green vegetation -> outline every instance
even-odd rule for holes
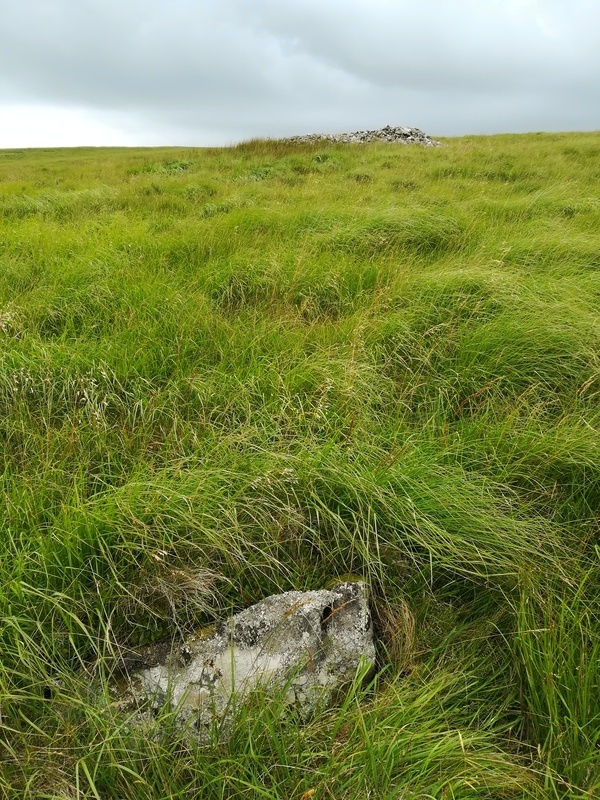
[[[257,141],[226,149],[0,151],[0,787],[1,797],[118,800],[250,798],[305,800],[524,798],[592,798],[600,793],[600,586],[598,524],[600,488],[600,134],[479,137],[450,140],[440,149],[378,145],[296,145]],[[383,668],[370,686],[358,681],[338,705],[304,726],[279,713],[279,700],[255,698],[241,709],[232,740],[203,749],[180,737],[166,713],[153,735],[141,734],[113,704],[105,687],[121,649],[189,630],[282,590],[320,588],[346,573],[362,574],[371,586]]]

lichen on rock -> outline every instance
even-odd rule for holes
[[[224,730],[234,701],[242,699],[255,688],[285,692],[285,701],[307,718],[316,708],[329,702],[341,686],[351,681],[361,667],[368,671],[374,667],[375,655],[372,625],[366,588],[363,582],[340,583],[330,589],[304,592],[293,591],[271,596],[235,615],[209,635],[202,633],[190,636],[183,644],[164,650],[154,650],[149,663],[138,666],[127,674],[125,689],[120,681],[118,702],[124,706],[158,710],[166,705],[173,711],[178,722],[202,737],[217,725]]]

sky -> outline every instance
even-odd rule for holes
[[[379,128],[387,124],[418,127],[434,137],[511,132],[600,130],[600,0],[0,0],[0,148],[72,146],[225,145],[257,136],[277,137],[314,132],[342,132]]]

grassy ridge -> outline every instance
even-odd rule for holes
[[[598,508],[600,504],[599,134],[466,137],[437,148],[296,144],[257,141],[226,149],[0,151],[0,591],[0,793],[9,798],[303,798],[588,798],[600,791]],[[230,743],[201,751],[181,739],[167,717],[156,737],[140,737],[100,691],[122,648],[209,623],[276,591],[319,588],[345,573],[362,574],[371,586],[385,667],[372,686],[356,685],[342,704],[302,728],[277,713],[278,698],[243,708]]]

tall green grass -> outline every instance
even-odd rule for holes
[[[449,139],[442,148],[250,142],[228,149],[0,151],[0,790],[8,798],[366,798],[590,798],[600,791],[598,512],[600,505],[600,374],[598,134],[559,134]],[[232,737],[204,748],[183,739],[166,712],[145,732],[114,707],[108,688],[123,649],[182,634],[282,590],[320,588],[350,573],[368,581],[377,625],[380,673],[368,686],[360,680],[330,709],[303,725],[282,711],[282,698],[254,696],[238,711]]]

